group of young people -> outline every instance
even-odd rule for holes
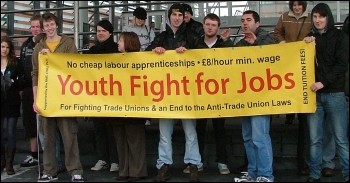
[[[147,12],[142,8],[135,9],[133,24],[125,28],[116,44],[113,40],[114,26],[107,20],[102,20],[96,24],[96,44],[90,48],[87,54],[101,54],[125,52],[152,51],[158,54],[163,54],[168,50],[175,50],[179,54],[191,49],[202,49],[241,46],[257,46],[303,40],[308,43],[316,43],[315,75],[316,80],[309,89],[316,93],[317,99],[317,108],[315,113],[305,114],[304,118],[298,122],[306,126],[309,136],[308,142],[310,153],[308,166],[310,170],[308,182],[315,182],[320,181],[322,165],[324,124],[330,124],[330,133],[333,135],[345,182],[349,180],[349,161],[348,128],[344,90],[345,76],[348,66],[349,52],[348,35],[335,27],[332,12],[327,4],[319,3],[312,10],[311,14],[305,13],[306,7],[305,1],[290,1],[290,11],[282,15],[276,27],[274,36],[260,27],[260,17],[258,13],[252,10],[244,11],[241,20],[241,26],[244,36],[238,43],[234,44],[230,39],[230,30],[226,29],[220,34],[220,18],[215,14],[209,13],[204,17],[203,24],[192,19],[193,12],[189,5],[176,3],[170,6],[168,13],[169,22],[166,26],[166,30],[155,36],[153,30],[146,26]],[[67,36],[58,34],[59,19],[51,13],[44,13],[40,19],[31,21],[31,27],[33,35],[29,40],[33,41],[31,54],[27,51],[29,58],[25,61],[28,72],[23,76],[30,84],[24,88],[20,81],[21,71],[16,65],[13,46],[7,37],[1,39],[1,69],[5,83],[5,107],[1,106],[2,118],[2,129],[6,119],[8,135],[8,140],[5,147],[2,136],[1,162],[2,170],[6,167],[7,174],[14,174],[13,161],[16,146],[13,132],[19,115],[22,91],[26,88],[27,95],[31,95],[32,99],[27,99],[26,109],[28,113],[24,119],[28,119],[32,129],[30,143],[30,149],[33,157],[24,163],[33,162],[37,157],[36,131],[33,127],[36,123],[35,113],[41,114],[35,104],[38,81],[38,55],[52,53],[78,53],[73,40]],[[147,168],[145,134],[145,119],[139,118],[121,118],[117,117],[103,118],[97,117],[93,119],[96,132],[100,134],[97,143],[107,147],[110,141],[114,141],[116,148],[111,151],[106,152],[104,146],[99,154],[99,161],[91,170],[100,170],[114,164],[113,171],[118,171],[117,180],[137,181],[148,176]],[[83,170],[80,160],[77,135],[78,131],[78,123],[75,117],[41,117],[45,149],[43,155],[43,172],[38,179],[39,183],[58,179],[58,167],[56,159],[56,136],[58,131],[62,139],[65,156],[65,166],[67,171],[72,177],[72,182],[83,182]],[[269,134],[271,117],[268,115],[242,117],[242,134],[247,160],[247,172],[240,177],[234,178],[236,182],[252,181],[261,182],[272,182],[275,178],[273,174],[273,157],[271,139]],[[190,173],[190,181],[195,182],[200,181],[199,171],[203,171],[203,153],[207,119],[182,119],[182,124],[185,136],[184,173]],[[158,171],[155,182],[164,182],[170,179],[169,171],[173,162],[172,137],[175,119],[159,119],[159,133],[158,158],[156,164]],[[225,118],[214,118],[212,122],[215,130],[217,162],[219,173],[225,175],[230,173],[228,167],[225,137]],[[33,111],[28,111],[30,103]],[[44,35],[40,34],[40,29],[44,31]]]

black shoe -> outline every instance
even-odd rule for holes
[[[169,176],[169,165],[165,164],[158,170],[158,174],[155,179],[154,182],[163,182],[167,181],[170,177]]]
[[[308,182],[321,182],[320,179],[316,179],[312,177],[310,177],[305,181]]]
[[[190,164],[190,182],[199,182],[198,168],[197,165]]]

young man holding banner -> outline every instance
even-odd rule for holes
[[[77,137],[78,127],[78,121],[73,117],[42,117],[43,131],[45,137],[44,141],[45,147],[43,161],[43,175],[39,177],[38,182],[46,182],[58,180],[57,175],[58,171],[56,163],[56,153],[55,149],[56,133],[56,129],[58,128],[62,136],[64,147],[66,168],[68,172],[72,177],[71,182],[83,182],[84,180],[82,177],[83,169],[81,164]],[[33,109],[40,114],[40,112],[36,104],[37,97],[38,77],[39,75],[38,70],[39,54],[58,53],[77,53],[77,49],[72,39],[65,35],[59,36],[57,32],[59,24],[58,25],[59,20],[53,13],[46,13],[42,15],[42,20],[41,24],[47,36],[41,40],[36,46],[33,53],[33,61],[32,59],[33,66],[32,77],[34,100]]]
[[[246,153],[248,161],[248,172],[239,178],[235,178],[235,182],[245,182],[249,181],[264,182],[270,182],[274,181],[273,170],[272,166],[273,160],[272,146],[271,139],[269,134],[270,128],[270,115],[256,115],[258,116],[242,117],[242,134]],[[246,36],[235,45],[238,46],[254,46],[272,44],[276,43],[273,37],[265,30],[260,27],[260,17],[257,12],[250,10],[243,12],[241,20],[241,24],[243,32]]]
[[[216,35],[220,29],[220,18],[216,14],[210,13],[204,17],[203,27],[204,31],[204,35],[195,41],[195,47],[200,49],[211,48],[233,47],[234,45],[232,41],[228,37],[230,32],[226,30],[223,32],[226,33],[224,40],[221,35]],[[227,166],[226,136],[225,133],[225,118],[212,118],[212,124],[214,129],[215,135],[216,151],[216,155],[217,159],[216,160],[219,171],[220,174],[225,175],[230,174],[230,171]],[[205,146],[205,141],[207,121],[209,119],[203,118],[205,119],[197,119],[196,129],[197,131],[199,146],[200,153],[203,161],[203,154]],[[189,173],[189,166],[184,169],[184,173]]]
[[[348,131],[346,98],[344,92],[345,80],[345,76],[349,59],[349,37],[342,31],[337,29],[334,25],[335,24],[332,12],[329,6],[323,3],[318,3],[312,10],[312,29],[310,34],[305,38],[305,42],[310,42],[315,41],[316,47],[315,70],[315,82],[309,88],[316,93],[316,112],[308,114],[307,119],[307,123],[310,136],[310,161],[309,165],[310,169],[310,175],[306,182],[320,182],[321,172],[322,166],[323,148],[324,128],[329,124],[331,133],[334,137],[336,146],[336,150],[339,157],[342,173],[346,183],[349,181],[349,146]]]
[[[191,39],[195,36],[186,30],[184,19],[185,10],[181,4],[176,3],[171,6],[168,12],[168,16],[170,23],[166,25],[166,30],[159,34],[150,45],[146,49],[146,51],[153,51],[159,54],[163,54],[167,50],[176,50],[176,52],[180,53],[184,52],[187,48],[193,48],[193,42]],[[157,161],[158,174],[154,182],[163,182],[169,179],[169,166],[173,163],[172,154],[172,136],[175,119],[160,119],[159,121],[160,139],[158,149],[159,157]],[[198,168],[202,167],[201,156],[199,152],[196,129],[196,121],[193,119],[182,119],[182,125],[184,130],[186,142],[184,163],[190,166],[190,176],[191,182],[199,182]]]

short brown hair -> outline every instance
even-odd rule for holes
[[[218,22],[218,26],[220,26],[221,22],[220,23],[220,19],[216,14],[212,13],[207,14],[204,18],[203,23],[204,24],[206,20],[207,19],[211,19],[209,20],[217,21]]]
[[[45,22],[49,21],[54,20],[57,26],[59,26],[59,22],[57,17],[53,14],[48,12],[49,13],[44,13],[42,16],[41,27],[43,27],[43,21],[47,21]]]
[[[124,39],[124,43],[125,51],[128,52],[136,52],[140,51],[141,46],[138,35],[136,33],[132,32],[122,32],[120,35],[120,39],[122,38]]]

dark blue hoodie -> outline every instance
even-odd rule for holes
[[[325,13],[327,18],[326,29],[325,33],[320,33],[316,28],[313,21],[312,24],[312,32],[307,36],[314,36],[316,39],[316,49],[315,72],[316,82],[321,82],[325,87],[317,92],[323,93],[344,92],[345,82],[345,74],[347,70],[347,66],[349,57],[349,39],[347,35],[341,30],[337,29],[334,25],[334,19],[331,11],[328,5],[323,3],[318,3],[312,10],[312,16],[316,13],[322,14]]]

